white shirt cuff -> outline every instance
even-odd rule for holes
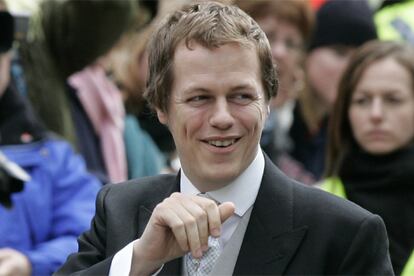
[[[126,246],[115,254],[111,263],[110,271],[109,272],[109,276],[129,276],[131,267],[131,263],[133,254],[133,245],[135,241],[132,241]]]
[[[132,259],[133,255],[133,245],[136,240],[135,240],[131,242],[126,246],[115,254],[112,260],[110,269],[109,274],[108,276],[129,276],[130,272]],[[159,273],[162,269],[164,265],[163,265],[151,276],[155,276],[159,274]]]

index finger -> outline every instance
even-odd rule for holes
[[[207,215],[209,232],[210,234],[211,235],[215,237],[219,237],[221,233],[221,221],[219,208],[217,204],[214,200],[208,198],[197,196],[196,196],[192,198],[196,203],[204,209]]]

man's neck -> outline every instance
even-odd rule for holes
[[[181,172],[180,189],[181,192],[188,195],[196,195],[202,192],[207,192],[209,196],[219,202],[232,201],[236,206],[236,213],[242,216],[245,212],[254,202],[259,189],[260,188],[261,180],[263,176],[265,163],[263,154],[261,150],[259,150],[255,158],[250,164],[238,177],[231,181],[226,183],[226,185],[218,187],[213,186],[213,188],[208,190],[207,189],[201,190],[196,187],[187,176],[184,171]]]

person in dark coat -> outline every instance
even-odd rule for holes
[[[79,238],[79,251],[70,257],[55,275],[154,275],[258,275],[271,274],[275,275],[326,274],[393,275],[389,257],[386,230],[381,219],[356,205],[320,190],[300,184],[284,175],[261,150],[259,144],[270,101],[276,95],[278,84],[267,38],[254,20],[237,7],[213,2],[201,2],[172,13],[155,32],[149,46],[149,75],[146,97],[156,111],[160,122],[167,125],[173,136],[182,167],[178,175],[164,175],[136,180],[116,185],[106,185],[98,196],[96,214],[90,229]]]

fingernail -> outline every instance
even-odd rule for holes
[[[213,228],[211,231],[212,236],[217,237],[221,236],[220,235],[220,229],[218,228]]]
[[[201,247],[201,248],[203,252],[206,252],[209,248],[208,244],[204,245]]]

